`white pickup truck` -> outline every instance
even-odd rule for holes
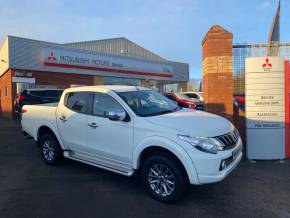
[[[57,164],[64,157],[128,176],[132,176],[135,172],[139,172],[148,191],[155,199],[165,202],[175,201],[182,196],[188,184],[197,185],[221,181],[236,167],[242,158],[242,142],[237,130],[228,120],[213,114],[190,109],[181,108],[162,95],[148,88],[128,86],[89,86],[65,89],[58,105],[49,104],[43,105],[25,105],[22,110],[22,130],[33,138],[39,144],[44,161],[49,164]]]

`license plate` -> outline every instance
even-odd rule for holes
[[[242,146],[240,145],[239,147],[232,152],[232,156],[234,160],[237,158],[239,154],[242,150]]]

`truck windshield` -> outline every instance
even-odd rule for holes
[[[129,106],[137,115],[143,117],[154,116],[163,114],[167,113],[171,113],[180,109],[175,103],[159,93],[151,90],[139,90],[141,91],[119,92],[118,94]]]

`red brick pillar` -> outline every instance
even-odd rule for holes
[[[206,111],[220,115],[226,117],[231,120],[233,116],[233,87],[232,64],[232,43],[233,35],[229,32],[218,25],[213,25],[207,33],[202,42],[202,49],[203,57],[202,55],[203,75],[203,86],[205,109]]]

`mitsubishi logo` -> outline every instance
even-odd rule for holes
[[[56,61],[56,57],[55,57],[53,52],[50,52],[49,57],[48,55],[48,60],[55,61]]]
[[[267,57],[264,64],[262,66],[263,69],[271,69],[272,68],[272,64],[270,62],[269,58]]]

